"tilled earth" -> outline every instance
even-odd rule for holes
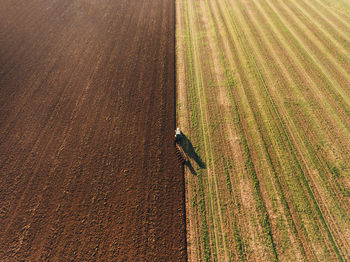
[[[174,4],[172,0],[154,0],[150,1],[128,0],[103,1],[65,0],[44,1],[40,0],[2,0],[0,10],[0,261],[66,260],[141,261],[182,261],[186,260],[184,186],[181,167],[176,158],[173,137],[175,125],[174,52]]]

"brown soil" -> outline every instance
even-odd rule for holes
[[[99,1],[68,0],[52,1],[14,1],[6,0],[1,2],[0,15],[0,236],[0,261],[38,260],[170,261],[184,261],[186,257],[184,187],[181,165],[177,162],[173,140],[173,131],[175,126],[174,79],[174,38],[175,6],[172,0],[139,1],[135,0]]]

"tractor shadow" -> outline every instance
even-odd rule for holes
[[[182,133],[182,136],[180,142],[179,140],[179,144],[182,148],[188,157],[194,160],[198,166],[202,169],[204,169],[206,168],[206,164],[205,164],[197,153],[196,153],[194,148],[190,140]],[[185,164],[190,170],[192,174],[196,175],[196,172],[190,161],[187,161]]]

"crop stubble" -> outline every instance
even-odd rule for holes
[[[34,260],[63,259],[86,260],[92,259],[113,260],[156,260],[169,259],[180,261],[186,259],[182,167],[177,163],[173,146],[174,112],[174,25],[175,13],[173,1],[47,1],[26,1],[2,1],[0,11],[0,223],[0,260]]]
[[[187,195],[187,210],[191,225],[188,229],[188,247],[190,260],[201,259],[282,260],[341,260],[348,257],[349,199],[349,88],[349,40],[344,25],[348,19],[344,14],[350,10],[340,4],[332,6],[326,1],[318,0],[306,2],[302,1],[238,1],[226,0],[204,1],[180,0],[177,5],[178,11],[184,13],[178,23],[178,66],[184,74],[178,81],[179,103],[179,122],[195,145],[198,153],[211,168],[199,169],[203,183],[189,172],[186,173]],[[201,214],[194,200],[206,202],[205,215]],[[211,206],[217,202],[217,208]]]

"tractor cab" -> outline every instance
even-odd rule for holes
[[[182,137],[182,133],[179,127],[175,130],[175,140],[176,142],[180,141]]]

